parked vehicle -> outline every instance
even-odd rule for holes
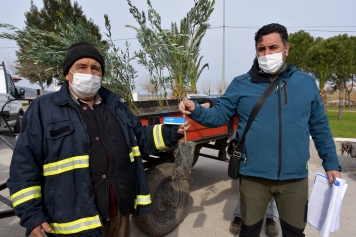
[[[20,133],[20,118],[24,113],[22,106],[22,101],[13,99],[20,99],[24,98],[25,94],[25,90],[21,88],[19,92],[14,83],[12,78],[6,71],[4,61],[0,65],[0,110],[1,108],[0,115],[0,128],[13,127],[15,133]]]

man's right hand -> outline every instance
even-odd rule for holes
[[[41,230],[43,229],[47,233],[52,231],[52,229],[50,225],[46,222],[44,222],[40,225],[39,225],[32,230],[31,235],[33,237],[44,237],[44,235],[43,235]]]
[[[191,114],[192,110],[193,112],[195,108],[195,104],[194,101],[190,100],[182,100],[184,101],[180,102],[179,107],[180,112],[184,114],[189,114],[187,115]]]

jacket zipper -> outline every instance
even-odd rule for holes
[[[278,169],[277,180],[280,180],[280,176],[282,160],[282,128],[281,111],[281,104],[280,91],[277,86],[278,105],[278,121],[279,119],[278,127],[279,131],[278,132]]]
[[[283,90],[284,87],[284,105],[286,106],[288,103],[288,94],[287,87],[287,83],[284,79],[282,82],[281,89]]]

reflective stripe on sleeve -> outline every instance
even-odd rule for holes
[[[134,157],[136,156],[140,156],[140,154],[141,156],[140,151],[138,146],[134,146],[133,148],[132,146],[132,150],[129,155],[130,157],[130,161],[133,162],[134,162]]]
[[[146,195],[137,195],[137,200],[136,198],[134,207],[136,210],[137,206],[138,205],[146,205],[151,204],[151,201],[150,194]]]
[[[80,219],[70,222],[62,223],[50,223],[51,228],[52,226],[52,231],[49,233],[60,234],[72,234],[87,230],[88,230],[96,228],[101,227],[101,223],[98,215],[94,216]]]
[[[153,129],[153,133],[155,146],[157,150],[162,150],[168,147],[165,146],[165,145],[162,134],[162,124],[158,125],[155,125]]]
[[[33,186],[21,190],[13,194],[10,198],[13,204],[13,207],[15,207],[25,202],[36,198],[40,198],[41,196],[41,186]]]
[[[72,170],[82,168],[88,168],[89,166],[89,157],[88,155],[84,155],[82,156],[77,156],[68,158],[60,161],[47,164],[43,166],[43,175],[46,176],[55,175]]]

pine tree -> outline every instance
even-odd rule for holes
[[[31,6],[29,11],[25,13],[25,19],[26,29],[33,28],[35,27],[42,30],[56,34],[60,34],[60,24],[64,24],[68,20],[75,24],[78,20],[90,25],[90,32],[99,40],[101,40],[101,35],[99,31],[99,27],[93,23],[91,19],[87,19],[78,3],[76,2],[72,5],[70,0],[43,0],[43,8],[39,10],[37,6],[31,0]],[[60,73],[58,65],[53,65],[52,67],[48,67],[48,65],[41,67],[41,63],[33,59],[32,60],[20,61],[17,67],[19,75],[30,80],[31,82],[39,85],[43,92],[45,87],[51,86],[52,81],[52,76],[56,74],[57,78]],[[18,58],[21,58],[24,54],[34,46],[32,41],[25,42],[22,40],[18,40],[19,49],[16,53]],[[45,40],[45,46],[54,46],[59,43],[48,37]],[[45,78],[37,76],[35,75],[43,75]],[[42,67],[44,71],[40,73]],[[48,68],[53,68],[49,72]],[[34,71],[30,70],[33,68]],[[31,65],[34,65],[32,68]]]

